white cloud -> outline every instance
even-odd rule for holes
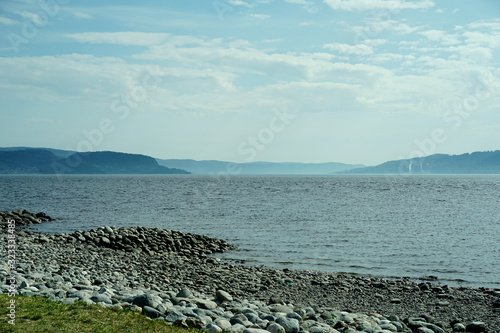
[[[250,17],[258,19],[267,19],[271,17],[270,15],[262,14],[250,14]]]
[[[32,21],[33,20],[35,16],[39,16],[36,14],[31,12],[25,11],[15,11],[15,13],[23,18],[27,19]]]
[[[245,1],[239,0],[226,0],[227,3],[233,6],[241,6],[249,8],[253,7],[252,6],[252,5]]]
[[[170,34],[166,33],[153,33],[131,32],[87,32],[85,33],[66,34],[65,37],[69,38],[81,43],[104,44],[133,45],[142,46],[146,46],[159,44],[167,39]]]
[[[363,55],[372,54],[374,50],[370,46],[362,44],[353,45],[337,43],[333,43],[331,44],[325,44],[323,47],[333,51],[340,52],[338,53],[345,54]]]
[[[402,35],[410,34],[415,32],[423,28],[422,26],[416,26],[412,27],[405,23],[395,20],[387,20],[380,18],[369,18],[364,21],[365,24],[361,26],[355,26],[351,29],[357,33],[357,38],[363,40],[368,39],[372,39],[384,31],[389,31],[395,34]]]
[[[462,57],[469,62],[474,63],[486,63],[493,58],[492,50],[489,48],[479,46],[466,45],[458,47],[446,49],[447,51],[459,53]]]
[[[492,33],[486,33],[474,31],[463,32],[463,36],[467,44],[472,44],[483,45],[493,49],[496,49],[500,48],[500,31],[496,31]]]
[[[13,20],[9,18],[4,17],[0,17],[0,25],[20,25],[21,23],[17,21]]]
[[[405,9],[426,9],[430,8],[434,6],[434,1],[428,0],[413,1],[395,0],[322,0],[334,10],[356,11],[375,10],[388,10],[394,12]]]
[[[406,55],[394,53],[376,53],[378,54],[373,54],[369,59],[374,62],[377,63],[385,63],[402,62],[406,62],[405,66],[406,65],[412,64],[415,59],[415,56],[411,55]]]
[[[496,30],[500,30],[500,19],[496,19],[494,20],[482,21],[478,21],[470,23],[465,27],[472,29],[483,29]]]
[[[314,2],[305,0],[283,0],[287,3],[296,4],[307,6],[310,5],[314,5]]]
[[[388,43],[388,40],[384,39],[368,39],[363,41],[363,44],[365,44],[369,46],[376,47]]]
[[[436,30],[432,29],[434,30],[429,30],[420,32],[418,33],[426,37],[430,40],[436,42],[438,42],[444,45],[454,45],[459,44],[461,43],[459,39],[457,34],[449,34],[448,32],[441,30]]]
[[[88,92],[93,91],[91,98],[99,100],[113,91],[122,92],[125,86],[133,72],[120,58],[98,58],[91,56],[73,54],[75,55],[34,57],[4,58],[0,61],[2,76],[0,80],[0,85],[13,95],[20,99],[36,100],[60,102],[65,100],[80,99],[85,99]]]
[[[278,43],[284,40],[280,38],[276,38],[278,39],[266,39],[261,41],[261,42],[266,43],[272,43],[270,44]]]
[[[84,19],[91,19],[92,17],[92,16],[86,13],[78,11],[74,11],[72,14],[77,18]]]
[[[142,85],[141,77],[147,72],[154,72],[155,76],[166,81],[177,80],[176,83],[202,79],[200,80],[210,79],[212,87],[215,82],[219,88],[233,90],[232,83],[238,75],[217,70],[176,67],[168,67],[128,64],[119,58],[109,57],[97,57],[89,55],[71,54],[72,55],[10,58],[0,58],[0,71],[4,74],[1,78],[0,82],[5,85],[31,86],[50,90],[55,87],[54,91],[68,92],[68,96],[77,96],[84,87],[91,87],[96,84],[108,84],[105,94],[122,93],[124,88],[129,90],[136,85]],[[194,83],[190,81],[186,87]],[[81,88],[71,88],[77,86]]]
[[[305,0],[283,0],[287,3],[301,5],[306,10],[310,13],[317,13],[318,11],[318,9],[314,2]]]

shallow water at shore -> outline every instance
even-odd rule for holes
[[[1,211],[19,208],[43,212],[62,219],[37,226],[43,232],[67,232],[90,229],[103,225],[130,226],[141,225],[186,231],[225,239],[238,246],[239,250],[225,253],[221,256],[233,260],[245,260],[248,264],[349,273],[382,277],[408,276],[416,278],[435,275],[445,284],[500,287],[500,267],[497,263],[500,253],[498,238],[500,231],[500,176],[494,176],[249,176],[223,177],[198,176],[0,176]]]

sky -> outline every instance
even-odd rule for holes
[[[89,151],[110,150],[166,158],[244,162],[266,161],[281,162],[337,162],[375,165],[386,161],[424,156],[436,153],[456,154],[500,149],[500,0],[434,0],[198,0],[138,1],[2,0],[0,4],[0,147],[24,146]]]

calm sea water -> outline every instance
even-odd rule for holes
[[[223,254],[222,257],[234,260],[245,260],[248,264],[371,275],[378,277],[407,277],[419,278],[435,274],[443,284],[482,286],[500,288],[500,176],[238,176],[227,178],[217,178],[210,176],[107,176],[9,176],[0,176],[0,210],[27,209],[33,212],[43,211],[61,220],[37,226],[41,231],[53,233],[89,229],[104,225],[161,227],[223,238],[238,246],[239,250]]]

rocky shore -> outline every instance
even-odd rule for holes
[[[16,209],[11,212],[5,211],[0,211],[0,230],[7,230],[7,220],[14,220],[17,227],[26,226],[43,223],[48,221],[52,221],[53,219],[44,213],[40,212],[35,214],[25,210]]]
[[[222,262],[210,254],[233,249],[226,241],[203,236],[156,228],[138,227],[130,228],[102,227],[87,231],[77,231],[70,234],[48,235],[20,229],[15,230],[15,269],[10,269],[7,259],[7,219],[16,219],[17,227],[34,223],[31,219],[50,220],[44,213],[32,214],[26,211],[16,211],[11,213],[0,212],[2,259],[0,263],[0,288],[4,294],[15,288],[17,293],[26,296],[42,296],[69,304],[78,300],[91,304],[96,303],[106,307],[130,308],[147,316],[171,324],[205,329],[210,332],[223,331],[253,333],[270,333],[401,332],[435,333],[446,332],[500,332],[500,291],[482,288],[449,287],[436,281],[389,280],[310,271],[284,270],[236,265]],[[11,283],[11,277],[15,277],[15,287]]]

